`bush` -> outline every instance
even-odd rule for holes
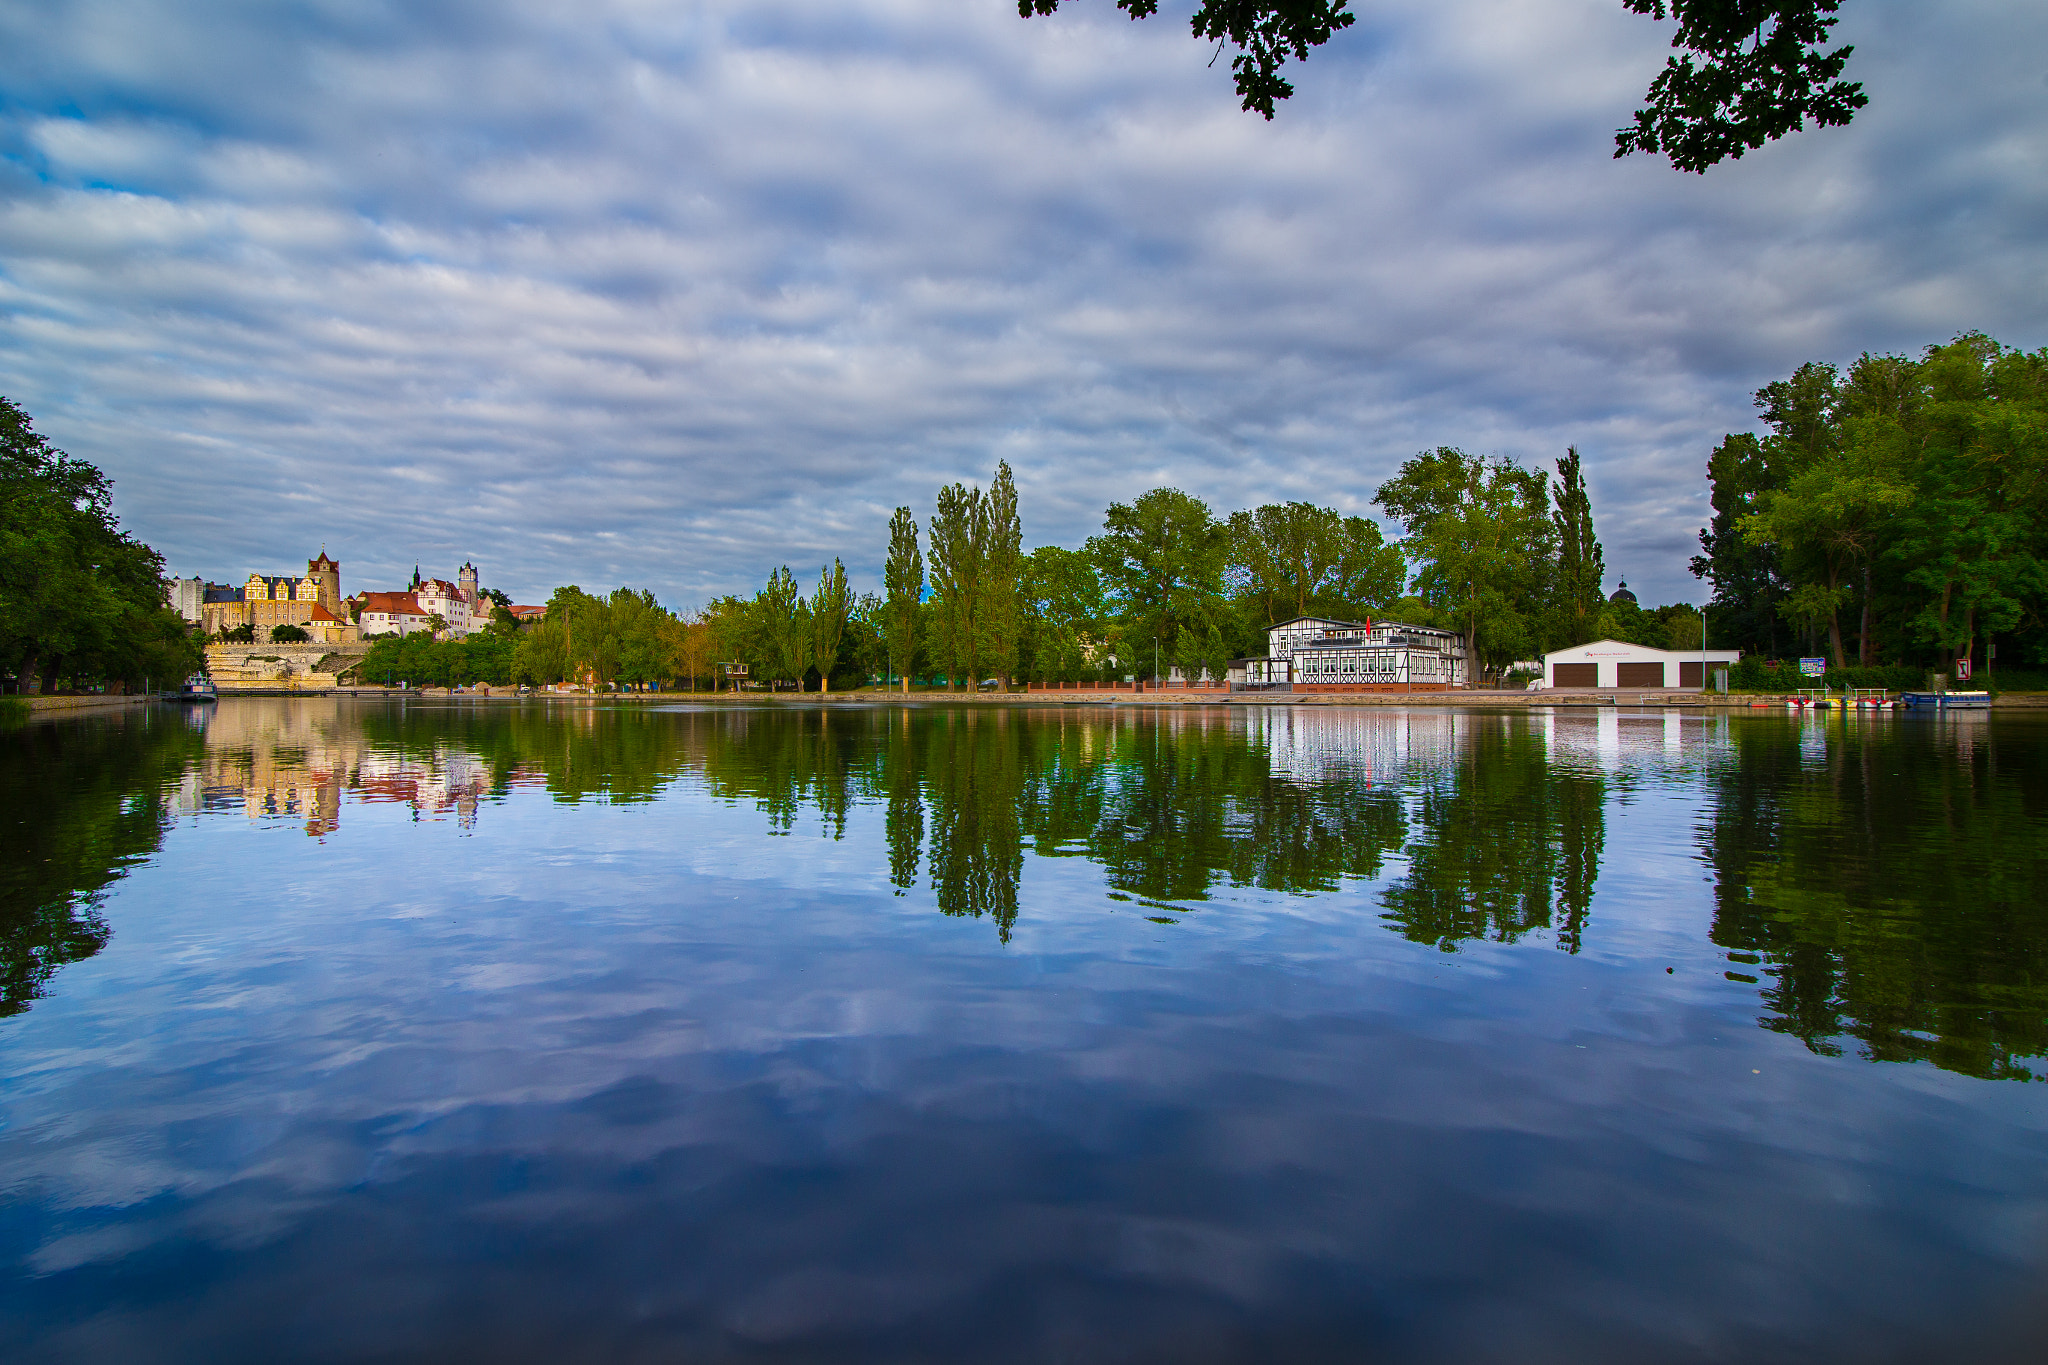
[[[501,686],[511,683],[513,638],[494,631],[488,631],[460,640],[435,641],[425,632],[402,636],[390,635],[378,637],[353,674],[362,683],[381,684],[387,680],[408,682],[415,686],[457,686],[480,682]]]
[[[1918,690],[1929,686],[1928,670],[1907,665],[1831,668],[1820,678],[1809,678],[1799,674],[1797,660],[1769,661],[1753,655],[1744,657],[1731,671],[1730,684],[1731,690],[1745,692],[1791,692],[1822,687],[1837,691],[1849,688],[1882,688],[1893,691]]]
[[[273,627],[269,632],[269,640],[273,643],[305,643],[310,641],[310,634],[301,627],[290,624],[283,624]]]
[[[2035,692],[2048,691],[2048,672],[1996,667],[1987,672],[1966,683],[1951,684],[1962,688],[1987,688],[2000,692]]]

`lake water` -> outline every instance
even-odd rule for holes
[[[936,1361],[1853,1362],[2048,1359],[2048,780],[2048,718],[1284,708],[592,707],[231,699],[0,733],[0,1355],[18,1361]]]

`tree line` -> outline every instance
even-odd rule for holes
[[[1729,434],[1708,461],[1713,515],[1692,570],[1714,586],[1708,612],[1715,644],[1772,657],[1791,651],[1829,657],[1834,667],[1883,664],[1980,673],[1994,655],[1999,666],[2048,664],[2048,350],[2015,351],[1980,333],[1967,333],[1912,358],[1865,353],[1845,371],[1814,361],[1756,392],[1765,434]]]
[[[67,455],[34,430],[28,414],[0,396],[0,673],[16,693],[176,683],[198,668],[203,654],[193,630],[163,601],[163,557],[121,529],[112,509],[112,482],[91,463]]]
[[[1078,549],[1044,545],[1025,551],[1013,471],[999,462],[988,489],[956,483],[941,488],[923,526],[908,506],[894,509],[880,594],[848,590],[841,559],[824,567],[810,597],[785,565],[753,596],[721,596],[701,614],[716,663],[762,685],[828,688],[879,676],[906,690],[916,679],[953,690],[1034,682],[1224,675],[1230,660],[1265,653],[1267,629],[1294,616],[1393,619],[1461,634],[1477,670],[1497,673],[1550,649],[1606,636],[1665,647],[1699,644],[1700,616],[1685,604],[1649,610],[1603,597],[1604,562],[1579,454],[1569,449],[1551,472],[1443,447],[1417,455],[1378,490],[1373,502],[1404,534],[1390,541],[1375,520],[1298,500],[1219,514],[1184,489],[1158,488],[1105,509],[1101,530]]]

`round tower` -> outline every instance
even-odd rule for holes
[[[458,585],[461,593],[473,609],[480,603],[479,581],[479,572],[473,564],[465,561],[458,572]]]
[[[317,558],[308,561],[308,578],[313,580],[316,585],[316,600],[329,610],[337,615],[341,614],[342,598],[339,590],[340,574],[340,564],[326,556],[323,546]]]

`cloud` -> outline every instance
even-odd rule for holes
[[[926,512],[939,483],[1016,467],[1029,542],[1078,544],[1108,501],[1174,482],[1224,509],[1295,496],[1366,512],[1375,486],[1415,450],[1440,444],[1546,462],[1574,442],[1587,454],[1608,561],[1653,601],[1697,595],[1684,566],[1705,511],[1704,455],[1723,432],[1751,425],[1750,391],[1803,361],[1917,347],[1971,327],[2042,346],[2048,91],[2029,62],[2048,37],[2048,16],[1974,0],[1929,15],[1901,0],[1862,0],[1840,27],[1874,102],[1852,127],[1793,138],[1700,178],[1609,155],[1609,139],[1663,58],[1664,32],[1605,0],[1471,0],[1375,10],[1297,72],[1298,94],[1271,124],[1236,110],[1226,75],[1172,16],[1133,25],[1104,3],[1025,23],[1002,0],[849,2],[340,5],[108,1],[0,11],[0,383],[64,447],[109,469],[122,515],[181,571],[230,578],[332,549],[357,589],[470,557],[523,601],[562,583],[647,585],[681,605],[838,554],[872,587],[895,504]]]

